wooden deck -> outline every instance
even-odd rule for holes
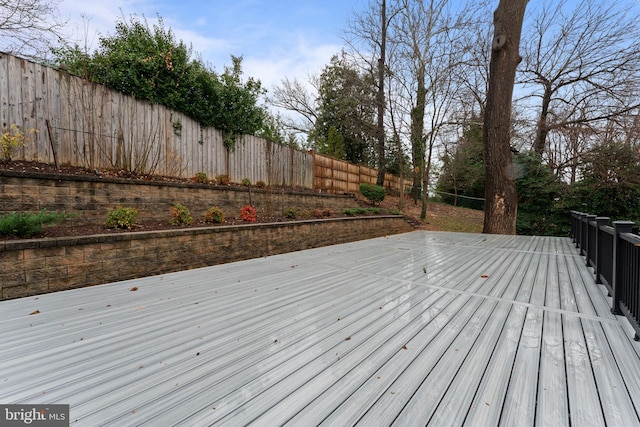
[[[147,425],[152,426],[253,425],[474,426],[627,426],[640,425],[640,349],[625,318],[612,316],[605,292],[597,284],[569,239],[415,231],[411,233],[47,295],[0,302],[0,403],[70,403],[72,425]]]

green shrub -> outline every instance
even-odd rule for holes
[[[364,208],[360,207],[356,208],[352,208],[344,209],[342,213],[348,216],[362,215],[373,214],[378,214],[382,211],[381,210],[380,208]]]
[[[307,219],[311,218],[312,215],[310,211],[305,209],[303,209],[298,211],[298,217],[302,219]]]
[[[258,188],[265,188],[267,186],[265,182],[261,180],[260,180],[256,182],[255,186]]]
[[[60,222],[66,219],[76,216],[72,214],[53,212],[42,211],[35,213],[29,213],[25,212],[19,213],[14,212],[0,216],[0,235],[11,237],[29,237],[42,232],[42,227],[48,225],[52,225]]]
[[[288,208],[284,210],[283,215],[286,218],[294,219],[297,218],[297,211],[294,209],[292,208]]]
[[[246,187],[250,187],[251,185],[251,181],[247,178],[243,178],[241,182],[242,185]]]
[[[383,201],[385,197],[385,191],[384,187],[376,185],[364,183],[360,185],[360,193],[366,198],[373,204],[379,203]]]
[[[193,180],[198,183],[208,183],[208,177],[206,173],[202,172],[197,172],[193,179]]]
[[[131,229],[135,224],[137,218],[138,212],[135,208],[118,207],[108,212],[105,223],[105,227],[114,229],[121,228]]]
[[[216,176],[216,183],[220,185],[229,185],[230,183],[230,179],[229,175],[223,174]]]
[[[193,219],[189,210],[186,206],[177,203],[170,207],[170,213],[171,217],[169,220],[169,224],[174,225],[179,225],[183,226],[193,224]]]
[[[208,209],[204,216],[204,218],[205,222],[212,223],[220,223],[224,222],[224,214],[222,210],[220,208],[216,207],[210,207],[212,208]]]

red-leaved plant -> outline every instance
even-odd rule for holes
[[[255,222],[257,219],[257,215],[256,211],[252,206],[249,205],[243,206],[240,211],[240,217],[243,221],[250,222]]]

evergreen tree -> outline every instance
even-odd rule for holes
[[[375,166],[376,132],[375,116],[376,112],[375,83],[371,75],[363,76],[347,60],[344,54],[332,58],[331,63],[323,70],[320,79],[318,106],[318,116],[310,136],[311,143],[318,151],[324,154],[332,154],[328,151],[340,154],[342,159],[355,163],[363,163]],[[341,139],[344,146],[344,152],[334,149]]]

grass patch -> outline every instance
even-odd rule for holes
[[[22,212],[18,213],[14,212],[0,216],[0,235],[11,237],[29,237],[41,233],[44,226],[53,225],[76,216],[75,214],[71,214],[56,212],[49,212],[43,210],[36,213]]]

